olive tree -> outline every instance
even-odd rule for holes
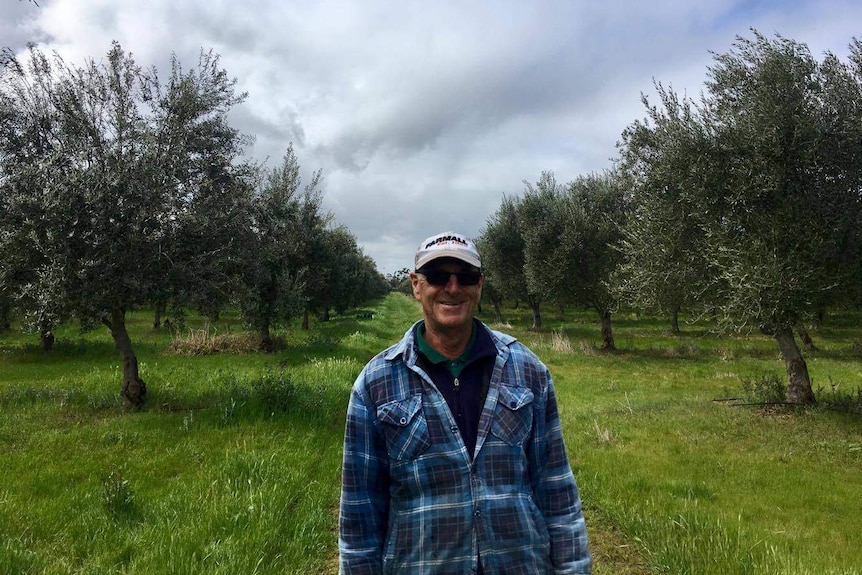
[[[323,210],[321,190],[322,175],[318,169],[303,186],[300,163],[292,144],[289,144],[280,166],[263,171],[254,192],[250,241],[244,264],[242,289],[238,293],[236,301],[247,324],[259,334],[261,350],[273,350],[272,329],[301,316],[303,329],[309,329],[309,314],[316,312],[326,319],[331,308],[341,311],[387,292],[386,281],[377,271],[373,261],[364,255],[349,230],[341,226],[331,227],[332,215]]]
[[[309,308],[319,312],[322,320],[328,320],[330,308],[339,313],[343,313],[349,308],[359,306],[388,292],[389,288],[387,280],[377,270],[374,261],[364,254],[353,234],[344,225],[331,228],[327,228],[322,237],[318,270],[319,279],[313,292],[308,293]]]
[[[72,206],[55,182],[63,176],[61,117],[53,99],[58,89],[48,57],[33,49],[29,62],[20,63],[11,51],[4,49],[1,60],[0,91],[0,257],[0,297],[4,301],[7,315],[15,313],[22,318],[24,325],[39,334],[41,349],[50,350],[53,343],[53,328],[66,317],[65,302],[61,294],[55,293],[60,289],[59,274],[68,256],[54,248],[69,220],[62,215],[69,214]]]
[[[212,294],[228,281],[230,267],[238,264],[235,249],[245,243],[248,185],[243,182],[242,163],[237,161],[246,139],[227,122],[227,112],[243,99],[213,53],[202,52],[197,66],[185,71],[174,56],[169,76],[162,82],[156,70],[142,68],[115,42],[103,60],[89,60],[82,66],[68,65],[59,55],[49,58],[33,47],[25,64],[11,56],[3,69],[0,85],[3,209],[0,232],[5,278],[15,277],[27,296],[18,300],[25,312],[36,316],[77,317],[85,327],[101,324],[109,329],[122,359],[122,396],[129,406],[142,406],[147,388],[139,373],[137,357],[126,327],[126,314],[136,306],[152,303],[153,295],[170,291],[190,302],[200,294]],[[22,252],[11,264],[7,258],[15,248]]]
[[[681,310],[694,308],[704,288],[704,219],[707,215],[698,210],[698,194],[694,191],[703,189],[710,175],[701,161],[709,155],[712,142],[695,112],[691,100],[680,100],[676,94],[657,83],[656,88],[662,104],[661,108],[651,107],[647,99],[642,98],[649,111],[651,123],[638,120],[624,131],[620,145],[622,156],[620,164],[621,185],[631,191],[631,215],[620,228],[621,236],[617,246],[622,255],[612,282],[620,298],[629,306],[665,314],[670,317],[672,332],[679,333],[679,314]]]
[[[577,305],[597,311],[600,320],[603,350],[615,350],[611,319],[611,315],[617,304],[616,297],[610,286],[611,274],[616,268],[620,256],[613,246],[619,239],[619,226],[626,216],[626,197],[615,175],[611,172],[581,176],[564,186],[558,184],[552,172],[544,172],[535,186],[528,183],[518,208],[518,223],[525,245],[525,271],[529,288],[547,301],[552,301],[560,305]]]
[[[477,242],[481,253],[484,273],[501,294],[516,301],[526,301],[531,308],[533,320],[532,329],[539,329],[542,325],[540,306],[541,296],[529,286],[525,270],[526,257],[525,250],[525,241],[519,223],[519,198],[504,197],[498,210],[490,217]]]
[[[802,404],[815,402],[807,366],[794,337],[794,328],[803,319],[846,299],[858,277],[860,190],[862,186],[862,71],[860,65],[861,46],[855,39],[851,45],[851,64],[845,64],[828,52],[821,63],[814,59],[806,45],[779,36],[770,40],[754,30],[752,38],[738,37],[729,53],[715,55],[701,101],[685,103],[683,126],[695,131],[696,152],[682,157],[680,190],[662,189],[679,200],[654,203],[658,210],[673,204],[696,217],[689,222],[697,232],[689,256],[703,277],[693,283],[700,307],[715,314],[720,331],[758,329],[776,340],[788,373],[788,400]],[[676,146],[687,146],[686,130],[660,135],[664,120],[680,115],[668,104],[676,100],[664,94],[664,110],[648,109],[653,124],[641,126]],[[668,169],[667,155],[630,150],[640,157],[641,182],[669,180],[658,172]],[[626,145],[637,148],[646,139],[630,138]],[[652,196],[648,186],[640,186],[636,192]]]
[[[624,225],[629,213],[628,195],[616,173],[608,171],[603,173],[580,176],[567,185],[563,199],[564,215],[571,226],[559,244],[568,246],[570,257],[576,266],[575,275],[570,278],[574,300],[586,307],[596,311],[600,321],[602,337],[602,349],[615,350],[611,321],[612,312],[618,307],[618,296],[612,287],[612,277],[622,257],[614,247],[620,240],[620,226]]]
[[[245,270],[243,289],[237,302],[247,324],[259,333],[261,350],[272,351],[271,329],[299,316],[306,307],[305,284],[309,266],[309,257],[326,220],[320,213],[320,172],[315,173],[303,189],[299,162],[291,143],[284,156],[281,165],[267,170],[254,192],[251,229],[253,234]]]

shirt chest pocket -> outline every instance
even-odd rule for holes
[[[394,460],[407,461],[414,459],[423,453],[431,445],[427,422],[422,411],[422,394],[417,394],[407,398],[388,402],[378,407],[377,412],[377,417],[382,426],[390,455]]]
[[[533,411],[532,407],[534,395],[530,389],[519,387],[511,387],[503,385],[499,389],[499,394],[492,426],[492,433],[499,439],[512,446],[521,445],[529,435],[533,425]]]

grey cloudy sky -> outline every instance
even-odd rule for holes
[[[524,180],[535,182],[543,170],[552,170],[560,182],[611,167],[620,134],[629,123],[644,116],[640,93],[653,94],[653,78],[693,97],[699,94],[714,52],[727,52],[736,35],[748,35],[752,26],[768,36],[777,33],[807,44],[818,59],[826,49],[844,58],[852,36],[860,36],[862,3],[857,0],[721,0],[645,2],[636,0],[460,0],[387,1],[275,0],[38,0],[38,6],[25,0],[0,0],[0,45],[20,51],[29,40],[75,64],[103,56],[115,39],[141,63],[167,70],[172,51],[187,68],[196,63],[201,48],[215,50],[248,99],[233,112],[233,125],[257,139],[247,154],[276,166],[291,141],[305,171],[323,171],[325,203],[337,222],[348,227],[384,274],[411,266],[414,249],[425,236],[450,229],[477,237],[505,195],[520,194]]]

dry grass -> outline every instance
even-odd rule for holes
[[[554,330],[552,336],[551,346],[555,351],[564,352],[573,352],[573,347],[569,339],[563,331],[558,331]]]
[[[203,329],[195,330],[188,330],[186,335],[175,335],[168,348],[169,353],[181,356],[198,356],[219,353],[247,353],[256,351],[260,349],[260,338],[254,334],[248,332],[232,333],[219,333],[213,330]]]
[[[601,426],[597,420],[594,420],[594,427],[597,443],[600,445],[612,445],[616,444],[617,440],[616,436],[610,428]]]
[[[579,348],[582,354],[586,356],[596,356],[600,354],[600,349],[593,343],[589,341],[583,340],[579,344]]]

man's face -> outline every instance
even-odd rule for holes
[[[456,275],[449,275],[444,285],[432,285],[422,273],[410,273],[414,297],[421,302],[426,328],[436,333],[457,333],[463,330],[470,333],[472,318],[480,298],[483,278],[475,285],[462,285]],[[427,269],[451,273],[474,271],[472,267],[457,260],[441,260],[430,263]]]

